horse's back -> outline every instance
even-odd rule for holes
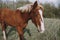
[[[6,8],[0,8],[0,22],[3,21],[5,21],[6,18],[7,22],[9,20],[8,17],[10,18],[14,11],[10,10],[12,9]]]
[[[12,10],[8,8],[2,8],[2,12],[11,12]]]
[[[21,16],[20,10],[12,10],[7,8],[3,8],[1,14],[0,18],[1,16],[0,21],[3,21],[8,24],[14,26],[19,25],[21,22],[23,25],[22,14]]]

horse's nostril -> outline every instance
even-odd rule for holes
[[[44,33],[45,30],[38,29],[37,31],[41,33]]]
[[[38,27],[37,31],[40,32],[41,31]]]
[[[41,32],[39,30],[36,31]]]

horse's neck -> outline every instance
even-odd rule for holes
[[[22,17],[23,21],[22,19],[23,24],[22,28],[24,29],[27,25],[29,20],[28,14],[24,14],[26,13],[22,14]]]
[[[23,20],[24,18],[25,23],[28,23],[29,19],[29,14],[28,13],[24,13],[23,15],[22,13]]]
[[[23,14],[20,10],[16,10],[16,11],[21,17],[24,23],[25,23],[29,22],[27,21],[29,18],[29,14],[27,12],[23,12]]]

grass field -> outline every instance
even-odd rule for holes
[[[46,18],[44,19],[45,27],[46,29],[44,33],[42,34],[38,32],[36,26],[35,28],[34,23],[33,25],[30,19],[28,26],[29,27],[25,27],[27,28],[23,31],[25,31],[24,36],[26,40],[60,40],[60,19],[52,19]],[[18,35],[16,30],[14,29],[16,28],[11,28],[10,26],[7,28],[8,32],[7,30],[8,39],[6,40],[18,40]],[[0,40],[3,40],[3,37],[1,27],[0,28]],[[28,35],[32,34],[31,35],[31,36]]]

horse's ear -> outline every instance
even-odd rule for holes
[[[36,0],[33,5],[32,9],[29,13],[30,14],[33,9],[34,10],[38,5],[37,1]]]
[[[33,9],[35,9],[36,8],[38,4],[36,0],[33,5]]]

